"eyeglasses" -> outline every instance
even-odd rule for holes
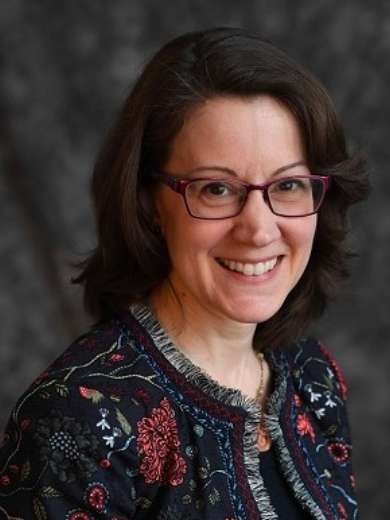
[[[252,184],[240,181],[218,178],[211,178],[183,179],[164,173],[154,173],[152,177],[164,184],[183,197],[189,214],[196,219],[215,220],[230,218],[238,215],[242,210],[251,191],[260,190],[263,194],[264,200],[272,212],[276,215],[284,217],[303,217],[317,213],[330,186],[331,177],[318,175],[288,177],[262,184]]]

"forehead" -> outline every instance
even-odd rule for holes
[[[306,160],[305,148],[300,128],[294,115],[285,105],[275,98],[267,95],[262,95],[251,98],[227,97],[218,97],[207,100],[191,111],[180,131],[173,141],[170,155],[166,169],[173,172],[186,172],[200,167],[211,166],[220,166],[229,168],[238,173],[259,172],[270,173],[286,164]]]

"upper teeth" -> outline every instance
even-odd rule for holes
[[[269,271],[273,269],[277,262],[277,258],[272,259],[266,262],[260,262],[255,264],[249,263],[243,263],[230,260],[221,259],[222,264],[230,269],[230,270],[240,272],[246,275],[262,275]]]

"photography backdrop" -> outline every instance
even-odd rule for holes
[[[90,323],[83,313],[80,290],[70,284],[70,277],[75,274],[72,265],[94,246],[94,228],[88,190],[92,165],[100,143],[131,82],[144,63],[161,44],[182,32],[217,25],[242,26],[263,34],[290,52],[317,74],[329,90],[343,119],[351,145],[363,147],[372,166],[374,191],[369,203],[353,211],[351,243],[359,252],[349,293],[343,300],[334,304],[317,328],[319,336],[339,360],[349,385],[350,413],[355,445],[355,466],[363,519],[382,520],[388,517],[390,472],[389,466],[390,388],[389,310],[390,218],[389,203],[390,103],[388,99],[390,79],[390,3],[385,0],[366,1],[312,0],[196,0],[187,2],[183,0],[113,0],[3,0],[0,4],[0,312],[0,429],[4,428],[13,403],[26,386]]]

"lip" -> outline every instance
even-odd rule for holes
[[[250,277],[255,277],[262,276],[266,275],[272,271],[278,263],[279,257],[272,257],[266,260],[257,261],[239,260],[235,260],[224,258],[218,258],[217,260],[219,264],[229,271],[233,273]]]

